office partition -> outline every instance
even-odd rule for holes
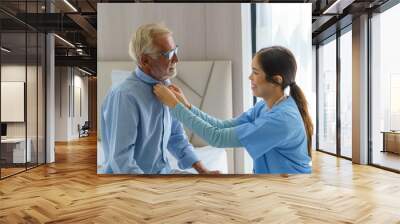
[[[2,179],[16,174],[45,163],[45,57],[45,48],[46,42],[45,37],[45,33],[27,24],[11,13],[7,13],[7,7],[14,2],[6,1],[0,3],[0,17],[3,21],[7,20],[9,23],[0,23],[0,44],[1,48],[0,65],[0,102],[0,120],[3,128],[0,149],[0,178]],[[44,1],[18,1],[18,7],[21,13],[18,16],[27,16],[27,13],[37,13],[44,12],[43,5]]]

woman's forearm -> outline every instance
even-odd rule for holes
[[[204,121],[208,123],[212,126],[220,128],[228,128],[233,127],[235,126],[235,122],[234,119],[225,120],[221,120],[207,114],[196,107],[192,105],[191,106],[190,111],[192,112]]]
[[[209,123],[205,121],[190,110],[186,108],[183,104],[179,103],[171,110],[172,114],[187,127],[191,130],[198,135],[210,145],[222,148],[225,147],[242,147],[242,145],[239,141],[233,128],[222,128],[214,126]]]

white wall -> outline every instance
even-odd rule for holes
[[[36,86],[36,80],[34,80],[32,76],[36,76],[36,66],[29,66],[14,64],[1,65],[1,81],[23,82],[27,84],[26,80],[26,76],[28,76],[28,83],[31,88],[27,88],[27,122],[7,122],[7,137],[25,137],[25,126],[28,125],[28,138],[32,133],[36,133],[36,123],[37,119],[36,110],[37,105]],[[10,108],[1,108],[1,110],[7,110]],[[31,87],[34,86],[34,88]],[[24,108],[21,109],[24,110]]]
[[[67,141],[68,137],[68,132],[67,128],[68,108],[69,104],[68,103],[69,98],[68,93],[68,87],[70,83],[68,73],[68,67],[56,67],[55,70],[55,127],[55,141]]]
[[[81,94],[82,114],[79,121],[82,125],[85,121],[88,121],[88,110],[89,102],[88,94],[89,96],[88,87],[88,77],[86,76],[77,76],[76,74],[75,79],[75,86],[80,87],[81,89]]]
[[[23,97],[22,107],[19,108],[1,107],[2,112],[15,113],[11,110],[20,110],[19,113],[26,114],[26,120],[24,117],[22,122],[7,122],[7,137],[12,138],[24,138],[26,135],[30,143],[31,155],[33,159],[32,161],[36,162],[36,158],[38,158],[40,163],[44,163],[44,133],[45,135],[44,126],[45,123],[44,118],[44,91],[43,87],[44,83],[43,81],[44,75],[42,72],[42,67],[22,64],[3,64],[1,67],[1,81],[24,82],[26,89],[26,99]],[[22,89],[20,94],[24,95],[24,89]],[[2,98],[8,96],[2,94]]]
[[[243,111],[242,79],[243,75],[243,67],[242,56],[247,50],[251,53],[251,49],[244,49],[242,47],[242,31],[245,30],[242,26],[241,15],[242,9],[241,4],[204,4],[200,3],[180,4],[154,4],[150,3],[134,4],[118,4],[100,3],[98,6],[98,61],[125,61],[130,60],[128,52],[128,46],[132,33],[142,24],[153,22],[163,22],[173,31],[175,41],[180,47],[179,59],[187,61],[190,60],[231,60],[233,67],[233,86],[236,91],[233,92],[234,106],[234,114],[237,115]]]
[[[27,67],[20,65],[2,65],[1,72],[2,76],[1,79],[1,120],[4,122],[14,121],[9,124],[11,130],[14,122],[17,121],[16,123],[24,123],[25,119],[24,115],[25,113],[25,87],[26,83],[25,78],[26,73],[25,69],[27,69],[30,73],[33,69],[32,65]],[[22,130],[19,137],[25,136],[25,132],[26,131]],[[36,72],[36,66],[35,69]]]
[[[76,69],[69,67],[56,67],[55,72],[55,141],[67,141],[78,138],[78,124],[83,125],[88,119],[88,79],[83,73]],[[82,115],[79,111],[79,108],[76,106],[80,104],[82,108]],[[79,94],[77,90],[80,90],[80,96],[81,103],[79,103]]]
[[[162,4],[144,3],[126,4],[110,3],[104,4],[99,3],[98,8],[98,61],[125,61],[130,60],[128,52],[128,45],[132,34],[140,25],[153,22],[163,22],[173,31],[176,44],[180,46],[179,58],[184,61],[193,60],[232,60],[233,90],[233,116],[239,115],[251,105],[251,96],[246,89],[249,85],[247,81],[250,71],[251,52],[250,13],[249,4],[214,4],[192,3]],[[235,154],[237,165],[235,173],[243,172],[243,153],[237,150]],[[98,101],[99,107],[102,102]]]

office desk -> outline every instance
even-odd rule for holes
[[[400,154],[400,131],[394,131],[396,132],[390,131],[385,131],[380,133],[383,133],[383,148],[382,152],[390,152],[398,154]]]
[[[31,148],[32,142],[30,138],[29,137],[25,143],[25,138],[7,138],[5,139],[1,139],[1,158],[4,162],[5,163],[15,163],[13,164],[20,163],[31,162]],[[25,148],[26,142],[28,143],[26,149],[26,154],[25,152]]]

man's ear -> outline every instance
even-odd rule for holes
[[[143,54],[140,58],[140,62],[139,63],[141,66],[145,66],[148,62],[148,60],[147,55],[145,55]]]
[[[149,65],[149,61],[150,59],[148,55],[143,54],[140,58],[140,66],[143,68],[147,68],[151,65]]]

